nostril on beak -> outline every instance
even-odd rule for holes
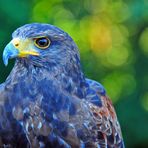
[[[18,47],[20,44],[20,39],[18,38],[14,38],[12,41],[13,46]]]
[[[19,43],[15,43],[15,47],[18,47],[19,45]]]

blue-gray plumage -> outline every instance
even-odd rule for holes
[[[81,69],[79,52],[77,46],[69,35],[57,27],[47,24],[34,23],[25,25],[17,29],[12,35],[13,39],[5,48],[3,54],[3,60],[5,65],[7,65],[10,58],[15,58],[16,60],[15,64],[10,74],[4,83],[0,85],[0,147],[35,148],[61,148],[59,147],[68,148],[75,148],[80,147],[85,148],[124,148],[124,146],[120,128],[114,109],[102,85],[95,81],[88,79],[86,79]]]

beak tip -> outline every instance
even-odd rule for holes
[[[6,67],[8,64],[8,58],[4,53],[3,56],[3,62]]]
[[[8,61],[5,61],[4,64],[6,67],[8,65]]]
[[[8,60],[13,57],[16,57],[18,55],[18,51],[11,43],[11,41],[5,48],[3,52],[3,62],[6,67],[8,64]]]

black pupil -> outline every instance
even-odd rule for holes
[[[40,38],[36,40],[36,44],[41,47],[45,47],[48,46],[49,42],[50,41],[46,38]]]

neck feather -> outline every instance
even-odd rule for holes
[[[17,60],[14,67],[11,72],[6,81],[6,84],[7,86],[12,88],[16,86],[19,88],[24,87],[32,87],[32,92],[34,88],[39,87],[45,88],[46,87],[52,83],[53,85],[51,86],[56,87],[59,89],[75,95],[79,97],[80,98],[84,98],[85,96],[85,79],[80,67],[80,65],[79,65],[76,67],[71,65],[67,65],[63,67],[56,66],[54,67],[49,67],[47,68],[34,66],[34,65],[25,60]]]

